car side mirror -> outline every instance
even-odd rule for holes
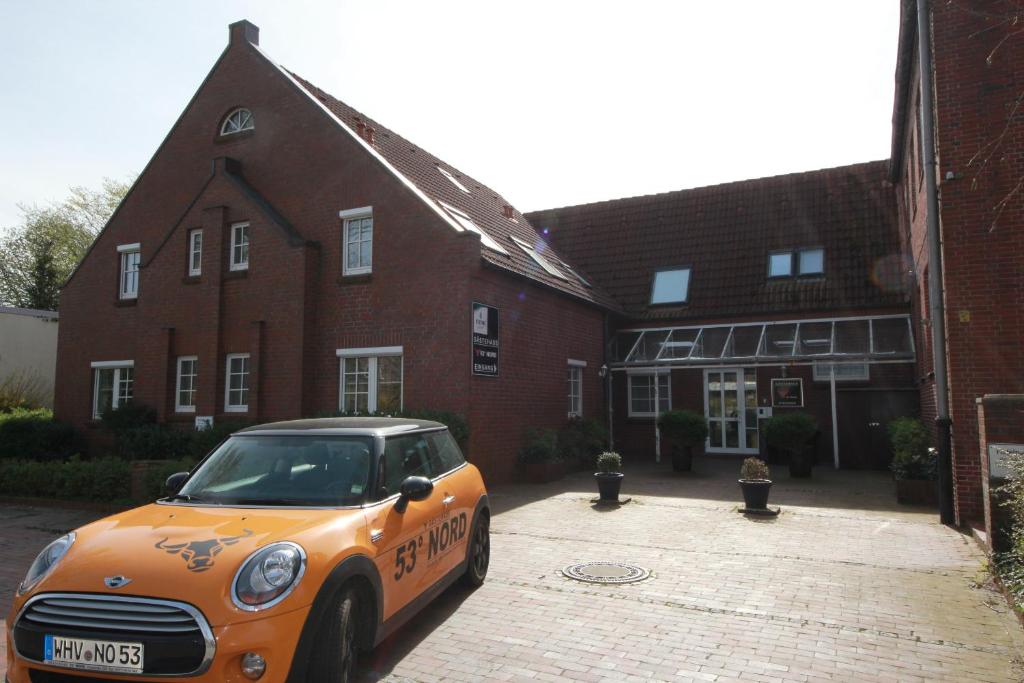
[[[396,502],[395,507],[396,511],[403,514],[408,505],[409,501],[420,501],[424,500],[430,496],[433,490],[433,484],[430,479],[422,476],[408,476],[402,483],[399,490],[400,494],[399,498]]]
[[[168,477],[165,483],[165,488],[169,495],[174,495],[178,493],[189,477],[190,472],[178,472]]]

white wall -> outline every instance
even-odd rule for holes
[[[46,405],[52,408],[58,328],[57,313],[5,307],[0,307],[0,383],[13,374],[23,373],[33,377],[38,377],[43,386]]]

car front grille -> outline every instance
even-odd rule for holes
[[[194,675],[206,670],[213,658],[215,643],[211,629],[201,612],[193,606],[180,602],[130,596],[115,596],[103,594],[66,594],[50,593],[37,595],[26,603],[16,620],[13,636],[18,654],[31,662],[42,663],[45,635],[53,635],[119,642],[141,642],[145,645],[144,675]]]

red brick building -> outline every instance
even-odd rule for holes
[[[992,0],[958,3],[932,3],[929,16],[934,92],[931,110],[934,129],[942,262],[941,267],[948,378],[956,520],[959,525],[981,522],[985,506],[983,491],[987,483],[988,444],[979,438],[979,412],[984,395],[1024,394],[1024,118],[1024,42],[1018,29],[1024,17],[1018,4]],[[929,422],[936,416],[931,315],[927,283],[932,268],[927,247],[925,169],[922,154],[922,107],[916,1],[903,0],[889,179],[895,184],[904,252],[914,276],[912,297],[916,334],[919,343],[918,366],[923,411]],[[1024,414],[1019,409],[991,415],[985,428],[1002,439],[1024,444]]]
[[[575,396],[581,414],[602,414],[603,331],[606,312],[617,307],[599,288],[578,278],[501,196],[276,64],[258,48],[258,28],[245,21],[231,25],[229,44],[62,292],[55,411],[86,430],[105,407],[130,399],[156,408],[161,421],[191,424],[198,418],[268,420],[343,410],[447,409],[467,415],[472,431],[469,451],[489,477],[509,477],[522,433],[528,425],[558,427],[566,421],[568,367],[581,373]],[[474,373],[473,327],[480,324],[482,361]],[[497,363],[489,354],[488,334],[500,340]]]

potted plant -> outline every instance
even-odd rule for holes
[[[544,483],[560,479],[564,474],[564,466],[559,455],[557,434],[554,430],[531,428],[527,430],[523,446],[519,450],[518,459],[525,469],[527,479],[533,483]]]
[[[920,420],[908,417],[894,419],[888,426],[888,433],[892,444],[894,457],[890,467],[893,472],[896,483],[897,502],[903,504],[937,505],[937,451],[928,447],[928,434]]]
[[[597,481],[601,502],[618,502],[622,482],[624,475],[621,471],[621,456],[614,452],[603,452],[596,459],[597,471],[594,476]]]
[[[691,471],[693,462],[693,448],[704,443],[708,435],[708,426],[707,421],[703,416],[689,410],[672,410],[664,413],[658,418],[658,425],[663,437],[670,443],[672,451],[672,465],[674,471]]]
[[[796,478],[810,477],[814,462],[815,438],[818,431],[814,418],[803,412],[788,412],[775,415],[764,422],[764,437],[768,444],[787,453],[789,457],[790,476]]]
[[[766,510],[771,484],[769,469],[762,459],[751,457],[746,459],[742,463],[739,482],[744,500],[745,510]]]

